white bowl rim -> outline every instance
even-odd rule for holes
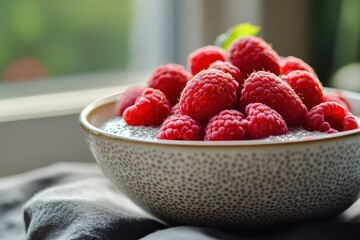
[[[258,140],[246,140],[224,141],[195,141],[173,140],[163,140],[157,139],[153,140],[147,139],[140,139],[132,137],[122,136],[112,133],[107,132],[98,128],[93,125],[88,121],[88,117],[93,111],[102,107],[105,105],[114,103],[118,99],[119,93],[114,95],[108,96],[91,103],[84,108],[81,112],[79,118],[80,123],[83,128],[87,131],[93,134],[113,139],[114,140],[122,140],[140,143],[148,143],[162,145],[175,145],[207,147],[208,146],[249,146],[276,145],[283,145],[297,143],[309,143],[321,141],[326,140],[336,140],[340,138],[356,135],[360,134],[360,127],[357,129],[315,137],[310,139],[303,139],[282,141],[280,140],[266,140],[262,139]],[[340,91],[348,97],[359,100],[360,102],[360,94],[354,92],[336,89],[328,88],[323,88],[327,91]]]

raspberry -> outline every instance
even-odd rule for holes
[[[124,111],[123,115],[124,119],[128,125],[137,126],[159,126],[168,115],[169,115],[171,106],[164,93],[159,90],[151,88],[146,88],[142,93],[136,100],[134,105],[129,107]]]
[[[239,68],[238,68],[229,62],[217,61],[210,65],[208,69],[217,69],[230,74],[233,76],[234,80],[238,82],[239,86],[238,87],[238,95],[240,96],[241,91],[244,83],[244,79]]]
[[[158,139],[179,140],[203,140],[203,129],[200,124],[190,117],[191,116],[177,114],[169,117],[163,123],[157,136]]]
[[[217,61],[211,64],[210,65],[208,69],[217,69],[230,74],[233,76],[234,80],[238,82],[240,87],[244,83],[244,79],[239,68],[229,62],[219,61]]]
[[[296,94],[289,84],[281,80],[281,78],[272,73],[263,71],[253,73],[246,79],[240,100],[240,106],[243,110],[248,104],[258,102],[266,105],[278,112],[283,118],[288,125],[301,125],[306,115],[307,111],[306,107],[301,100]]]
[[[342,106],[335,102],[326,102],[318,105],[311,109],[306,116],[306,120],[304,124],[304,128],[310,131],[317,131],[331,133],[337,133],[335,132],[350,130],[358,128],[358,125],[355,117]]]
[[[310,66],[302,60],[299,58],[292,56],[288,56],[290,57],[283,58],[280,62],[280,74],[282,74],[284,75],[296,70],[302,70],[307,71],[311,73],[315,74],[315,73],[311,66]]]
[[[187,72],[181,65],[175,64],[165,64],[155,69],[149,81],[149,87],[161,90],[166,96],[169,101],[173,105],[177,103],[181,92],[185,86],[187,82],[191,77],[190,73]]]
[[[245,139],[245,130],[243,126],[243,122],[242,121],[244,117],[242,113],[236,110],[223,110],[218,114],[212,117],[207,125],[205,129],[205,136],[204,140],[208,141],[221,140],[241,140]]]
[[[230,45],[228,53],[230,62],[239,68],[242,74],[245,78],[253,72],[256,71],[260,71],[260,70],[273,72],[274,74],[279,75],[280,71],[279,61],[279,57],[275,51],[263,40],[259,38],[251,36],[245,36],[247,37],[242,37],[236,40]]]
[[[325,93],[323,96],[323,102],[330,102],[332,101],[338,103],[343,106],[346,110],[350,112],[351,110],[351,105],[349,101],[339,92],[333,92],[329,93]]]
[[[245,111],[247,115],[246,121],[246,125],[247,136],[251,139],[260,139],[265,138],[271,136],[282,135],[288,133],[287,125],[284,120],[279,113],[267,106],[261,103],[254,103],[247,105]]]
[[[114,109],[115,113],[119,116],[122,116],[125,109],[134,104],[137,97],[141,95],[141,93],[147,88],[144,86],[134,86],[129,88],[122,93],[120,95],[117,101],[116,102]]]
[[[180,114],[179,103],[176,104],[171,108],[170,115]]]
[[[295,92],[300,98],[307,108],[309,110],[316,105],[320,104],[323,100],[322,86],[321,83],[315,75],[307,71],[301,70],[290,71],[287,75],[282,75],[281,78],[288,83],[289,83]]]
[[[187,61],[188,63],[188,68],[193,75],[194,75],[203,70],[208,68],[210,64],[218,60],[223,61],[225,61],[225,51],[221,48],[216,46],[210,45],[203,47],[196,50],[189,54]]]
[[[226,109],[230,109],[234,107],[236,102],[236,93],[238,86],[238,84],[231,75],[216,69],[210,69],[208,70],[204,70],[197,74],[188,82],[181,95],[179,100],[180,112],[181,114],[188,115],[201,123],[203,123],[219,112]]]

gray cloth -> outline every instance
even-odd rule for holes
[[[0,179],[0,239],[12,240],[23,239],[49,239],[64,240],[87,239],[121,239],[128,240],[132,239],[153,240],[209,240],[213,239],[234,240],[245,240],[260,239],[267,240],[330,239],[360,239],[360,200],[337,218],[325,221],[299,224],[265,231],[228,233],[219,230],[187,226],[181,226],[173,227],[169,226],[145,212],[131,201],[112,185],[100,172],[96,164],[72,163],[64,163],[54,165],[12,177]]]
[[[23,204],[28,200],[36,193],[50,186],[57,185],[59,186],[63,184],[74,182],[78,180],[93,177],[101,177],[102,175],[97,167],[93,164],[82,164],[78,163],[68,164],[59,163],[48,167],[38,169],[22,174],[5,178],[0,178],[0,239],[7,239],[11,240],[24,239],[26,238],[25,231],[25,226],[23,214]]]

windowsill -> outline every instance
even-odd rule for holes
[[[126,75],[127,79],[123,79],[124,75],[113,75],[113,78],[107,78],[108,84],[104,84],[100,87],[78,90],[58,92],[37,95],[0,99],[0,150],[1,154],[0,167],[0,177],[19,173],[58,162],[95,162],[95,161],[83,137],[81,128],[78,121],[79,114],[86,105],[101,98],[120,93],[130,85],[139,84],[144,84],[149,75],[145,73],[134,75]],[[101,76],[91,76],[98,81],[98,85],[103,82]],[[66,80],[71,82],[70,78]]]
[[[61,115],[68,115],[78,113],[89,103],[101,98],[119,93],[125,90],[129,85],[85,90],[64,92],[62,93],[47,94],[35,96],[22,97],[0,100],[0,122],[16,121],[21,120],[27,120],[37,118],[51,117]]]
[[[0,99],[0,123],[3,122],[40,118],[78,113],[89,103],[101,98],[119,93],[123,91],[131,85],[138,84],[143,84],[147,78],[148,74],[142,73],[143,74],[132,75],[116,74],[96,75],[62,79],[48,80],[52,82],[36,83],[33,85],[27,82],[27,94],[33,93],[32,95],[24,96],[8,95],[7,99],[2,93],[3,99]],[[25,87],[20,85],[6,85],[6,89],[2,88],[1,91],[9,93],[12,92],[19,95],[18,87]],[[46,86],[51,88],[52,93],[41,94],[39,91]],[[58,89],[53,89],[55,84]],[[35,89],[40,86],[40,89]]]

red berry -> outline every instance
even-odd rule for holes
[[[193,119],[189,116],[185,115],[177,115],[179,114],[168,117],[163,123],[157,136],[158,139],[179,140],[203,140],[203,129],[200,124]]]
[[[287,75],[282,75],[281,78],[288,83],[289,83],[295,92],[306,106],[308,110],[309,110],[316,105],[320,104],[323,100],[322,85],[321,83],[315,75],[307,71],[301,70],[290,71]]]
[[[244,79],[239,68],[238,68],[231,63],[230,62],[216,61],[210,65],[208,69],[217,69],[230,74],[233,76],[234,80],[238,82],[239,86],[238,87],[238,95],[240,96],[242,88],[244,83]]]
[[[136,99],[137,99],[146,88],[145,86],[134,86],[129,88],[122,93],[120,95],[117,101],[116,102],[114,109],[115,113],[119,116],[122,116],[125,109],[134,104]]]
[[[180,111],[181,114],[188,115],[199,122],[203,123],[219,112],[226,109],[230,109],[234,107],[236,102],[236,93],[238,86],[238,84],[231,75],[215,69],[210,69],[208,70],[204,70],[194,76],[187,84],[182,93],[179,101]]]
[[[180,114],[179,103],[176,104],[171,108],[170,115]]]
[[[193,75],[194,75],[203,70],[208,68],[210,64],[218,60],[223,61],[225,61],[225,51],[221,48],[216,46],[210,45],[203,47],[196,50],[189,54],[187,61],[188,63],[188,68]]]
[[[243,110],[248,104],[258,102],[266,105],[278,112],[283,118],[288,125],[301,125],[307,113],[307,109],[301,100],[290,86],[279,77],[272,73],[263,71],[253,73],[246,79],[240,100],[240,106]]]
[[[329,93],[324,93],[323,98],[323,102],[335,102],[343,106],[346,110],[350,112],[351,110],[351,105],[349,101],[347,100],[345,96],[344,96],[339,92],[331,92]]]
[[[205,129],[205,136],[204,140],[208,141],[221,140],[241,140],[245,139],[245,130],[243,126],[243,121],[242,121],[244,117],[242,113],[236,110],[223,110],[218,114],[212,117],[209,121]]]
[[[233,76],[234,80],[238,82],[240,87],[244,83],[244,79],[238,67],[229,62],[219,61],[217,61],[211,64],[210,65],[208,69],[217,69],[230,74]]]
[[[311,73],[315,74],[315,73],[311,66],[310,66],[302,60],[299,58],[292,56],[288,56],[290,57],[283,58],[280,62],[280,74],[287,74],[293,71],[298,70],[302,70],[307,71]]]
[[[187,82],[191,77],[190,73],[187,72],[181,65],[177,64],[165,64],[155,69],[149,81],[149,87],[161,90],[166,96],[169,101],[173,105],[178,102],[179,97],[181,92],[185,86]]]
[[[255,71],[259,71],[261,70],[265,71],[269,71],[279,76],[280,70],[279,61],[279,57],[276,52],[272,49],[270,45],[263,40],[259,38],[251,36],[245,36],[247,37],[242,37],[234,41],[230,46],[228,51],[229,55],[229,59],[231,63],[238,67],[245,78],[249,75]]]
[[[313,108],[308,112],[304,126],[306,130],[313,131],[317,131],[330,133],[334,133],[348,130],[357,129],[358,125],[355,117],[342,106],[335,102],[326,102],[318,105]]]
[[[246,125],[247,136],[251,139],[260,139],[272,136],[282,135],[288,133],[287,125],[284,120],[279,113],[267,106],[261,103],[254,103],[247,105],[245,111],[247,115],[246,121]]]
[[[159,126],[168,115],[169,115],[171,107],[170,103],[167,99],[164,93],[159,90],[151,88],[146,88],[142,93],[136,100],[134,105],[127,108],[123,113],[124,119],[128,125],[137,126]]]

